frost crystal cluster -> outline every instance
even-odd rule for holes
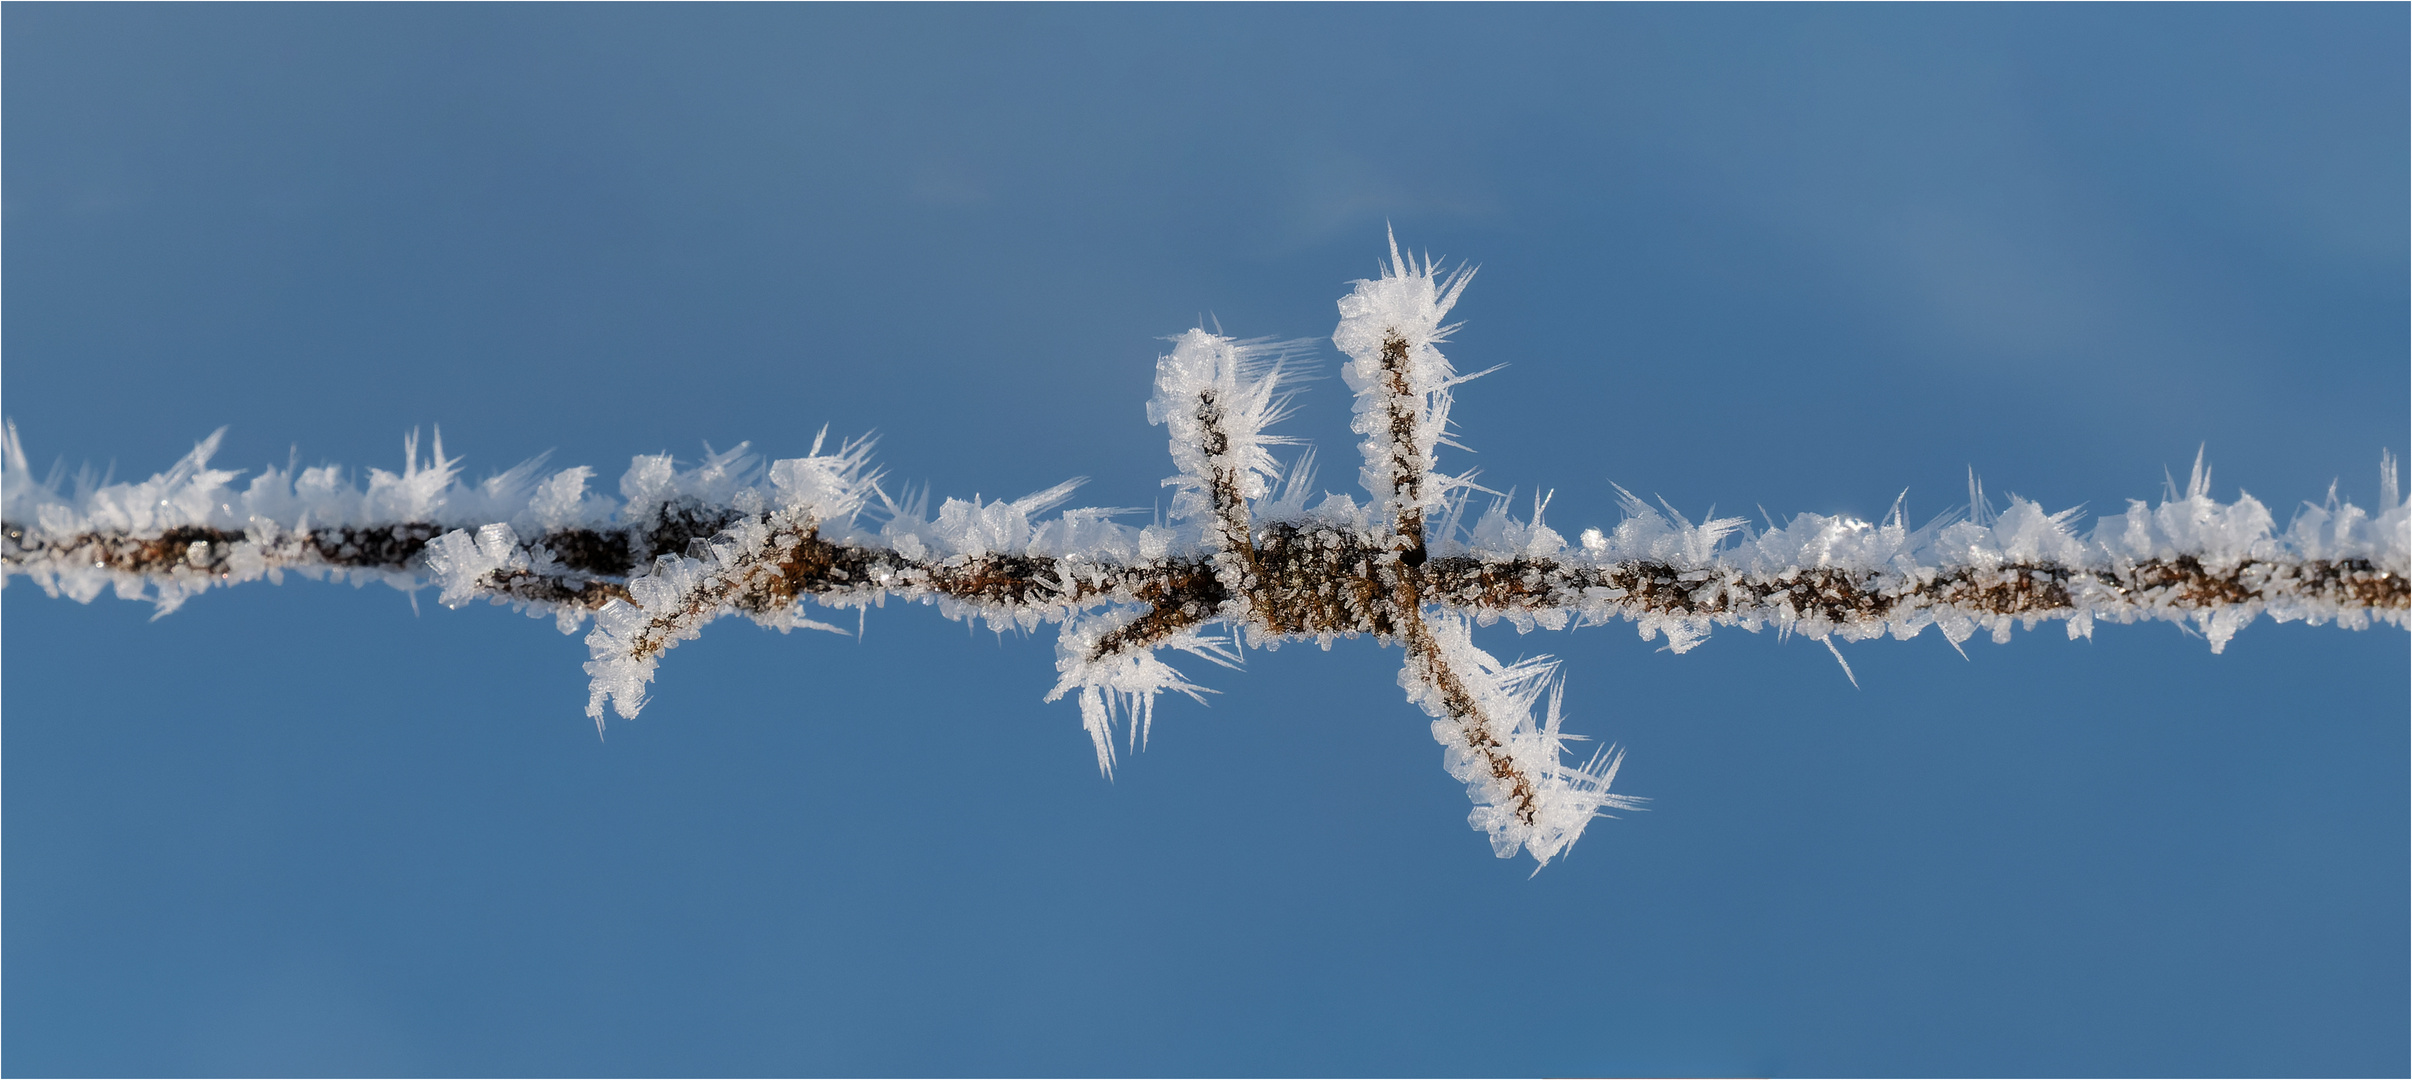
[[[0,570],[81,602],[109,589],[169,611],[209,586],[300,575],[437,587],[449,606],[487,599],[588,630],[591,718],[636,716],[663,654],[728,614],[779,628],[835,629],[806,614],[914,599],[999,628],[1058,624],[1056,699],[1074,697],[1102,772],[1145,739],[1159,694],[1201,692],[1164,658],[1173,649],[1232,666],[1244,647],[1369,635],[1405,650],[1400,679],[1475,805],[1469,819],[1502,858],[1523,851],[1544,865],[1567,850],[1593,818],[1640,801],[1610,790],[1622,756],[1614,747],[1574,759],[1561,726],[1561,682],[1546,657],[1506,665],[1474,644],[1471,626],[1506,619],[1522,631],[1628,621],[1682,653],[1720,625],[1848,641],[1936,629],[1953,643],[2058,619],[2075,638],[2101,621],[2193,623],[2216,651],[2257,615],[2359,628],[2412,616],[2412,523],[2387,458],[2376,514],[2336,501],[2306,506],[2283,532],[2250,495],[2219,503],[2199,462],[2188,488],[2078,530],[2072,518],[2017,498],[1997,514],[1973,491],[1969,512],[1912,528],[1897,507],[1882,523],[1805,514],[1758,534],[1738,518],[1694,522],[1626,495],[1624,521],[1568,540],[1543,522],[1544,499],[1523,520],[1501,500],[1471,513],[1472,481],[1437,469],[1459,376],[1443,353],[1449,312],[1472,276],[1399,254],[1395,241],[1381,274],[1342,297],[1334,343],[1347,358],[1365,501],[1329,494],[1310,507],[1311,450],[1283,465],[1274,433],[1308,345],[1188,330],[1159,361],[1148,419],[1168,429],[1175,495],[1165,522],[1136,528],[1099,509],[1054,510],[1076,484],[1000,502],[891,497],[861,440],[766,464],[742,446],[684,467],[667,456],[636,456],[612,496],[593,491],[590,468],[544,472],[539,459],[471,485],[437,440],[424,460],[409,439],[401,473],[370,469],[364,490],[332,468],[265,469],[238,488],[238,473],[209,468],[215,435],[167,472],[135,484],[35,479],[13,426],[6,435]]]

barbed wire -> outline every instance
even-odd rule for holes
[[[807,614],[915,600],[1002,628],[1060,624],[1054,699],[1075,696],[1103,773],[1115,769],[1116,743],[1143,744],[1161,693],[1201,691],[1159,655],[1169,649],[1230,665],[1245,647],[1368,636],[1406,650],[1401,680],[1475,804],[1469,819],[1503,858],[1523,851],[1546,866],[1597,817],[1643,803],[1611,788],[1623,755],[1613,745],[1572,764],[1561,727],[1561,679],[1547,656],[1506,665],[1474,645],[1471,628],[1504,619],[1523,630],[1630,622],[1682,653],[1719,625],[1846,641],[1938,631],[1954,644],[2058,619],[2075,638],[2102,622],[2170,621],[2195,626],[2217,649],[2259,616],[2360,628],[2412,619],[2412,525],[2387,456],[2375,514],[2334,499],[2304,508],[2284,532],[2257,500],[2215,501],[2200,458],[2186,490],[2101,520],[2089,536],[2027,499],[1996,513],[1973,482],[1968,510],[1912,528],[1899,506],[1881,523],[1806,514],[1755,535],[1738,518],[1693,522],[1626,494],[1624,521],[1569,542],[1545,523],[1546,497],[1520,518],[1500,499],[1469,522],[1473,480],[1437,470],[1457,374],[1439,348],[1454,328],[1443,321],[1473,276],[1400,254],[1394,240],[1383,273],[1345,296],[1334,342],[1347,357],[1367,503],[1332,494],[1310,509],[1311,450],[1283,466],[1271,451],[1306,344],[1188,331],[1159,362],[1149,419],[1168,428],[1176,494],[1167,520],[1135,528],[1107,509],[1053,510],[1078,482],[1010,501],[897,499],[883,486],[866,438],[765,465],[743,445],[685,469],[663,454],[635,458],[615,500],[587,492],[592,469],[570,468],[538,480],[539,460],[470,486],[437,441],[424,462],[410,438],[401,474],[372,470],[364,490],[326,469],[266,469],[238,493],[233,472],[209,469],[215,434],[169,471],[134,485],[36,480],[11,424],[0,500],[0,578],[24,574],[47,593],[87,602],[109,589],[168,611],[210,587],[296,574],[439,587],[445,604],[506,603],[588,632],[591,718],[637,716],[662,655],[719,618],[738,614],[774,628],[840,630]]]

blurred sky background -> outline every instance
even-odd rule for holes
[[[1160,338],[1212,318],[1239,335],[1328,336],[1347,280],[1372,273],[1387,221],[1412,248],[1481,263],[1452,354],[1462,369],[1510,365],[1462,391],[1457,418],[1489,485],[1553,491],[1560,529],[1615,523],[1613,481],[1699,513],[1940,513],[1966,501],[1966,479],[2098,514],[2153,495],[2206,444],[2221,498],[2375,500],[2379,451],[2407,444],[2407,12],[2403,6],[1481,7],[7,6],[4,17],[5,404],[35,457],[147,476],[225,423],[224,464],[399,465],[403,432],[435,423],[478,476],[547,450],[614,480],[631,454],[735,444],[800,455],[816,430],[878,432],[889,475],[952,495],[1016,496],[1082,474],[1089,503],[1151,507],[1171,466],[1142,411]],[[1366,641],[1252,654],[1207,706],[1166,701],[1149,748],[1103,782],[1071,704],[1047,705],[1053,634],[1003,638],[891,604],[858,641],[723,623],[665,660],[649,709],[599,743],[584,716],[583,644],[507,611],[306,582],[211,592],[159,622],[140,604],[50,600],[20,581],[5,591],[4,1069],[12,1074],[1567,1073],[2403,1074],[2408,1068],[2406,634],[2254,624],[2221,657],[2172,626],[2107,626],[2072,644],[2055,624],[1959,656],[1937,635],[1848,646],[1856,690],[1817,643],[1727,631],[1680,658],[1618,626],[1481,643],[1568,659],[1570,728],[1631,748],[1619,787],[1655,799],[1542,872],[1491,857],[1386,651]],[[1347,399],[1330,348],[1290,430],[1322,446],[1327,489],[1354,485]]]

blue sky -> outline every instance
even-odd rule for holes
[[[1456,416],[1491,486],[1554,490],[1560,526],[1612,525],[1615,482],[1691,511],[1881,513],[1904,488],[1918,518],[1965,502],[1965,483],[2115,513],[2207,447],[2220,497],[2374,500],[2379,450],[2406,447],[2406,11],[2401,7],[11,7],[2,19],[5,406],[36,455],[150,473],[225,423],[224,463],[397,465],[403,432],[435,423],[480,472],[544,452],[615,475],[629,455],[734,444],[800,454],[818,429],[877,432],[890,474],[952,494],[1018,495],[1081,474],[1095,503],[1150,506],[1170,465],[1142,410],[1159,339],[1210,318],[1237,334],[1328,336],[1345,282],[1372,272],[1386,222],[1411,246],[1481,263],[1452,357],[1505,369],[1463,390]],[[647,713],[599,744],[584,718],[581,643],[509,612],[303,582],[210,594],[156,623],[136,604],[50,601],[21,583],[5,593],[4,1068],[11,1073],[1909,1073],[2402,1074],[2407,1062],[2407,650],[2403,632],[2254,625],[2220,657],[2170,626],[2106,627],[2074,644],[2052,627],[1958,656],[1936,636],[1850,647],[1856,690],[1816,644],[1729,632],[1678,658],[1620,626],[1483,644],[1568,660],[1570,727],[1631,748],[1620,786],[1655,799],[1540,873],[1490,857],[1385,651],[1367,642],[1254,654],[1206,706],[1166,702],[1147,751],[1102,782],[1071,706],[1044,704],[1053,646],[891,606],[859,642],[722,625],[667,659]],[[1345,387],[1318,381],[1287,428],[1349,461]]]

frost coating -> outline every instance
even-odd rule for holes
[[[239,472],[210,468],[218,434],[161,474],[133,484],[34,475],[12,424],[0,460],[0,581],[21,573],[47,593],[87,602],[108,588],[168,612],[204,589],[287,573],[435,589],[449,607],[482,600],[553,618],[565,634],[588,625],[589,716],[638,715],[664,653],[720,618],[739,615],[776,629],[840,629],[807,616],[807,605],[864,612],[895,597],[1001,630],[1059,626],[1053,700],[1074,697],[1102,774],[1112,775],[1117,744],[1144,746],[1158,695],[1206,693],[1163,659],[1168,648],[1236,667],[1243,646],[1370,636],[1405,653],[1400,680],[1474,804],[1468,820],[1502,856],[1562,857],[1595,817],[1642,802],[1611,790],[1622,753],[1569,757],[1556,667],[1544,658],[1504,664],[1474,644],[1472,628],[1505,619],[1522,632],[1624,621],[1681,654],[1722,626],[1847,641],[1939,631],[1955,645],[2056,619],[2077,637],[2104,621],[2190,623],[2218,652],[2254,618],[2404,626],[2412,612],[2412,519],[2387,456],[2375,512],[2330,497],[2296,512],[2285,528],[2251,495],[2220,503],[2199,459],[2186,487],[2091,524],[2015,496],[1997,513],[1972,481],[1968,510],[1913,527],[1898,504],[1881,522],[1805,514],[1759,532],[1739,518],[1699,521],[1623,492],[1623,521],[1568,538],[1545,522],[1546,495],[1520,517],[1502,497],[1475,513],[1471,477],[1437,472],[1457,373],[1439,349],[1454,327],[1443,322],[1471,276],[1400,254],[1395,242],[1379,277],[1353,285],[1334,336],[1355,401],[1366,503],[1341,493],[1312,498],[1313,455],[1273,456],[1304,345],[1189,330],[1159,359],[1148,419],[1166,427],[1175,471],[1170,518],[1141,528],[1109,508],[1062,508],[1080,480],[1011,500],[949,499],[883,487],[865,439],[766,463],[744,444],[685,465],[665,454],[634,457],[610,497],[585,466],[546,472],[541,457],[472,484],[436,438],[426,458],[408,437],[401,472],[266,467],[238,488]]]

